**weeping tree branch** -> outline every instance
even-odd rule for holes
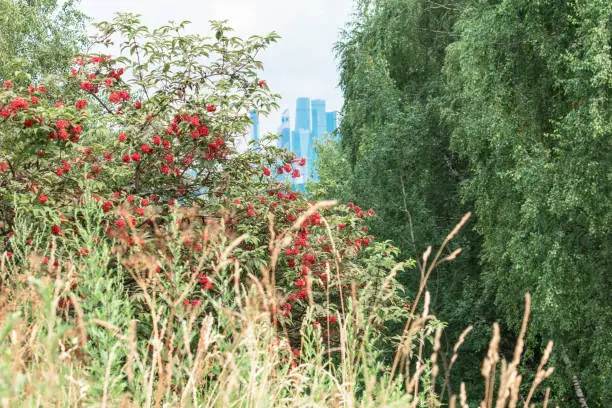
[[[572,382],[574,390],[575,395],[579,404],[581,408],[588,408],[587,402],[583,391],[578,377],[574,374],[572,377]],[[572,371],[573,371],[571,362],[565,350],[563,350],[562,354],[562,358],[567,367]]]

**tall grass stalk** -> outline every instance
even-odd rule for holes
[[[213,248],[222,249],[213,278],[236,279],[228,292],[207,296],[205,313],[180,309],[196,279],[188,283],[185,290],[172,293],[160,286],[152,272],[159,260],[128,255],[123,259],[120,250],[100,247],[85,265],[76,261],[44,264],[33,256],[21,266],[3,256],[0,260],[0,406],[8,408],[48,406],[59,407],[173,407],[408,407],[468,406],[468,390],[461,382],[459,395],[448,395],[446,401],[441,400],[450,390],[450,372],[472,327],[468,327],[458,339],[444,373],[438,365],[442,327],[429,312],[430,295],[425,286],[433,270],[441,263],[454,260],[460,249],[442,257],[446,246],[470,217],[468,213],[447,237],[430,262],[432,247],[427,249],[420,264],[421,281],[390,364],[385,364],[376,314],[392,296],[394,279],[402,266],[396,266],[375,287],[374,296],[358,296],[354,284],[336,312],[330,308],[330,293],[324,305],[314,305],[312,297],[300,329],[298,349],[293,346],[278,316],[280,297],[275,284],[279,270],[276,261],[294,228],[284,236],[274,237],[269,244],[270,263],[262,267],[258,277],[229,256],[246,237],[226,237],[223,230],[210,225],[202,261]],[[520,366],[530,309],[530,295],[526,295],[523,322],[511,362],[499,356],[500,332],[496,324],[481,371],[485,385],[480,408],[531,406],[538,388],[554,369],[545,367],[552,352],[552,341],[545,350],[533,382],[524,389]],[[315,324],[314,312],[322,307],[337,318],[338,342],[330,340],[331,323]],[[92,290],[90,298],[71,296],[71,283],[76,276],[88,276]],[[337,261],[327,268],[341,294],[345,289],[339,284],[342,269],[329,224],[324,220]],[[118,257],[123,279],[110,276],[107,269],[98,265],[113,253]],[[313,212],[334,203],[319,203],[295,222],[296,227]],[[137,314],[129,303],[130,294],[147,312]],[[550,394],[548,389],[540,405],[547,408]],[[132,288],[125,286],[126,276],[134,283]],[[236,278],[250,275],[249,284]],[[72,299],[70,308],[65,307],[67,298]]]

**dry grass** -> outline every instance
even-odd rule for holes
[[[447,237],[430,262],[431,248],[422,256],[420,286],[396,349],[391,369],[385,369],[372,351],[376,336],[373,311],[385,304],[390,284],[399,268],[394,268],[383,282],[372,304],[361,304],[354,289],[337,313],[339,340],[335,345],[323,333],[331,327],[313,328],[307,314],[301,329],[300,359],[292,364],[292,348],[276,318],[279,300],[275,285],[278,256],[294,230],[272,239],[270,245],[271,261],[259,278],[252,276],[248,286],[234,279],[232,303],[213,302],[213,313],[180,315],[174,313],[194,284],[195,277],[183,292],[173,294],[163,290],[152,274],[157,260],[130,256],[123,260],[144,301],[151,328],[148,340],[139,339],[142,323],[131,317],[123,327],[88,315],[76,297],[70,312],[58,310],[70,291],[70,283],[76,273],[68,263],[57,268],[18,268],[2,260],[0,269],[3,282],[0,292],[0,406],[8,408],[41,406],[70,407],[96,406],[149,407],[253,407],[284,406],[288,407],[439,406],[460,348],[472,327],[465,330],[456,342],[448,369],[442,374],[438,365],[441,329],[432,329],[429,311],[430,294],[425,290],[428,277],[439,264],[454,259],[460,250],[442,258],[445,247],[467,221],[469,213]],[[547,347],[527,395],[520,396],[522,378],[519,369],[530,310],[530,297],[526,294],[524,318],[512,359],[509,363],[499,357],[499,327],[495,324],[488,352],[484,358],[481,371],[485,385],[480,408],[530,406],[536,390],[554,369],[545,367],[552,352],[552,341]],[[241,236],[228,241],[216,224],[212,223],[206,229],[207,239],[199,269],[216,243],[226,242],[215,273],[229,268],[236,278],[244,275],[241,265],[228,257],[245,237]],[[105,361],[92,362],[91,330],[102,330],[108,337]],[[451,395],[447,402],[450,407],[468,407],[468,391],[462,382],[459,395]],[[334,266],[337,282],[342,271],[337,252],[333,247],[337,260]],[[438,395],[436,388],[437,377],[442,377],[444,386]],[[433,340],[433,347],[427,348],[425,340],[429,335]],[[322,203],[311,208],[311,214],[318,208],[334,203]],[[541,406],[548,407],[548,389]],[[294,225],[299,225],[309,214],[305,213]]]

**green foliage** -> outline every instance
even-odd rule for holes
[[[378,216],[369,223],[373,234],[384,239],[392,239],[406,255],[417,259],[428,246],[441,241],[466,211],[459,195],[459,183],[464,177],[465,163],[448,147],[452,128],[444,119],[446,109],[444,80],[442,73],[446,47],[456,38],[451,29],[459,14],[458,3],[449,1],[441,2],[383,0],[360,2],[359,11],[337,46],[341,69],[341,84],[345,100],[339,132],[342,136],[341,142],[332,139],[318,149],[319,160],[317,164],[321,181],[308,189],[319,198],[339,198],[376,209]],[[462,237],[448,249],[449,253],[459,245],[465,251],[451,270],[443,266],[434,272],[435,289],[432,293],[432,309],[449,323],[450,329],[444,342],[446,352],[451,352],[452,345],[468,321],[476,325],[476,340],[488,336],[487,310],[478,294],[481,286],[476,273],[478,238],[468,231],[469,240]],[[419,275],[407,270],[399,278],[408,287],[408,296],[418,285]],[[477,353],[486,347],[486,343],[473,344],[469,338],[465,350]],[[471,377],[479,383],[480,374],[474,370],[468,374],[464,371],[461,378]]]
[[[10,79],[22,84],[27,84],[38,81],[42,77],[49,74],[58,73],[66,69],[75,53],[86,44],[85,29],[86,16],[77,8],[78,0],[61,1],[55,0],[40,0],[34,1],[12,0],[0,0],[0,82]]]
[[[439,8],[429,6],[429,2],[411,1],[367,1],[361,3],[358,17],[337,47],[342,69],[341,84],[346,99],[339,132],[342,136],[342,148],[351,167],[349,175],[346,169],[326,172],[318,188],[324,188],[328,184],[342,186],[341,197],[358,201],[360,205],[375,208],[379,216],[372,224],[373,234],[392,239],[411,256],[415,257],[431,244],[440,241],[465,212],[457,200],[457,185],[460,164],[448,147],[449,131],[441,119],[440,90],[442,86],[440,75],[446,45],[454,38],[442,29],[450,30],[456,14],[452,4]],[[334,156],[328,158],[324,149],[319,149],[322,158],[320,168],[327,166],[342,167],[343,162]]]
[[[460,39],[448,49],[446,72],[454,105],[449,119],[454,123],[453,146],[470,162],[471,176],[464,189],[464,197],[473,202],[479,218],[477,228],[483,237],[484,282],[486,291],[492,294],[500,310],[506,309],[517,300],[517,286],[534,294],[536,327],[542,337],[556,339],[570,354],[577,365],[593,402],[609,400],[611,369],[599,357],[611,353],[604,331],[612,325],[609,294],[612,287],[607,267],[612,248],[609,241],[612,212],[610,183],[611,165],[612,108],[610,101],[612,64],[610,56],[612,6],[598,1],[571,3],[552,1],[537,3],[516,1],[486,7],[475,3],[467,6],[458,25]],[[506,319],[515,328],[517,320]]]
[[[335,135],[324,135],[322,138],[315,141],[315,150],[317,151],[318,159],[315,163],[316,168],[315,172],[319,176],[320,180],[316,182],[308,182],[307,189],[314,199],[321,200],[330,197],[343,201],[350,201],[347,197],[347,188],[352,183],[351,179],[352,175],[347,158],[343,153],[341,142]]]
[[[534,362],[545,342],[552,337],[568,354],[572,369],[558,359],[555,392],[561,399],[571,399],[571,377],[578,374],[592,404],[599,407],[611,398],[612,366],[601,357],[611,353],[607,332],[612,325],[609,267],[612,217],[611,163],[612,119],[611,5],[604,1],[515,0],[502,2],[464,1],[359,1],[359,11],[338,47],[345,104],[341,123],[342,149],[330,141],[330,152],[320,148],[320,170],[344,167],[334,172],[324,170],[317,196],[337,196],[376,208],[379,216],[372,224],[374,235],[395,241],[412,256],[423,248],[412,248],[412,233],[421,246],[433,241],[467,208],[473,208],[476,216],[475,231],[459,243],[470,255],[451,273],[441,270],[436,280],[433,306],[456,336],[467,321],[484,330],[487,321],[502,320],[502,331],[517,331],[520,322],[514,312],[524,291],[534,294],[534,326],[525,355]],[[484,351],[485,343],[467,340],[467,350]]]

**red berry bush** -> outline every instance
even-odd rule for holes
[[[304,326],[323,328],[323,343],[330,348],[339,341],[338,326],[346,319],[350,304],[358,301],[371,307],[372,321],[378,325],[407,316],[391,271],[399,251],[387,242],[376,243],[364,222],[375,213],[352,204],[312,203],[281,180],[299,176],[305,160],[264,143],[239,152],[236,141],[248,131],[250,110],[256,109],[264,114],[275,108],[277,96],[259,76],[258,53],[278,38],[273,34],[242,39],[228,36],[230,29],[221,23],[213,23],[214,39],[184,33],[184,23],[149,30],[132,15],[120,15],[111,23],[101,23],[93,49],[111,45],[117,37],[125,55],[115,58],[103,53],[79,54],[67,75],[21,89],[6,81],[0,91],[0,252],[5,252],[13,265],[45,271],[54,276],[65,274],[70,286],[58,306],[68,317],[78,315],[75,304],[86,313],[97,313],[102,306],[118,302],[128,308],[124,318],[116,317],[116,326],[127,326],[130,318],[138,318],[140,342],[155,338],[172,350],[180,348],[176,328],[190,319],[199,319],[211,314],[222,320],[226,305],[239,305],[244,293],[255,291],[275,330],[298,351]],[[112,281],[121,285],[102,290],[100,284]],[[104,334],[87,333],[103,344]]]

